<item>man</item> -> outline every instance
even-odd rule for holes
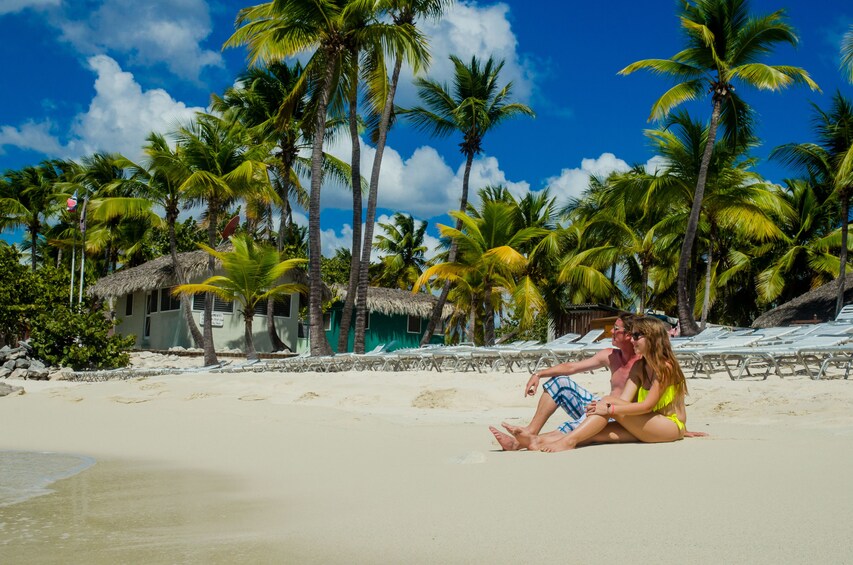
[[[635,353],[631,336],[633,321],[638,317],[633,314],[623,314],[615,321],[612,333],[612,349],[603,349],[590,358],[575,362],[566,362],[532,374],[525,388],[525,396],[535,395],[540,379],[550,378],[543,386],[543,392],[534,415],[529,424],[522,427],[501,423],[512,435],[504,433],[493,427],[489,428],[503,450],[510,451],[529,448],[530,437],[536,436],[546,442],[560,437],[575,429],[586,418],[585,409],[587,404],[600,398],[577,384],[568,376],[605,367],[611,371],[611,396],[621,395],[634,363],[642,357]],[[559,426],[557,430],[538,435],[542,428],[558,407],[563,408],[572,419]],[[684,437],[702,437],[708,434],[685,431]]]
[[[616,396],[620,395],[626,384],[631,368],[640,356],[635,354],[631,334],[632,321],[637,317],[632,314],[623,314],[615,321],[612,331],[612,348],[603,349],[591,357],[580,361],[562,363],[532,374],[525,388],[525,396],[535,395],[540,379],[545,378],[550,379],[543,386],[543,392],[532,419],[527,426],[520,427],[501,424],[514,435],[501,432],[493,427],[489,428],[503,450],[510,451],[528,448],[528,436],[537,436],[547,421],[559,406],[572,418],[556,430],[540,435],[540,439],[547,441],[555,439],[575,429],[586,418],[585,411],[586,405],[600,398],[579,385],[568,376],[605,367],[611,371],[611,395]]]

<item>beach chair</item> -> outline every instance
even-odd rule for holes
[[[843,306],[836,317],[834,321],[841,322],[853,322],[853,304],[849,304]]]
[[[576,341],[565,343],[560,343],[552,344],[546,348],[547,352],[541,356],[534,367],[532,372],[534,372],[543,366],[551,366],[574,359],[582,354],[584,348],[593,343],[604,334],[604,329],[595,329],[588,332]]]

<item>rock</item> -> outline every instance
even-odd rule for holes
[[[27,377],[28,379],[45,380],[49,377],[49,372],[47,368],[43,366],[37,367],[30,366],[28,370]]]
[[[25,357],[22,357],[15,360],[15,367],[17,368],[26,369],[30,367],[31,363],[31,361]]]
[[[27,369],[19,369],[15,368],[8,377],[15,379],[26,379],[27,377],[27,373],[28,373]]]
[[[25,393],[24,389],[21,387],[9,385],[5,383],[0,383],[0,397],[11,395],[21,395]]]
[[[10,371],[15,369],[16,364],[15,360],[7,360],[3,365],[4,368],[10,370]]]
[[[62,381],[73,380],[74,370],[70,368],[64,367],[50,373],[48,377],[50,381]]]
[[[11,370],[4,367],[0,367],[0,378],[6,378],[10,375],[12,371]]]
[[[21,358],[26,356],[26,352],[23,348],[19,348],[14,350],[7,355],[7,359],[13,360]]]

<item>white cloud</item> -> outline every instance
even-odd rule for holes
[[[66,16],[55,16],[53,24],[61,30],[61,37],[82,53],[90,55],[107,52],[129,55],[133,63],[144,65],[164,64],[176,75],[189,80],[197,80],[202,69],[211,66],[223,66],[223,59],[219,53],[201,47],[200,43],[208,37],[213,29],[207,3],[203,0],[150,0],[143,2],[132,0],[110,0],[91,12],[86,12],[86,19],[76,20]]]
[[[556,196],[558,201],[565,201],[571,198],[579,198],[587,188],[591,176],[597,176],[604,179],[613,172],[625,172],[631,169],[627,162],[617,157],[613,153],[605,152],[597,158],[586,158],[582,159],[580,168],[563,168],[559,176],[551,177],[546,180],[546,185],[551,191],[552,196]],[[653,174],[662,170],[666,163],[666,159],[661,156],[655,155],[644,164],[646,171]]]
[[[77,158],[100,151],[121,153],[133,160],[140,159],[145,139],[151,131],[166,133],[173,130],[177,124],[190,121],[197,111],[204,111],[199,107],[188,107],[183,103],[175,100],[163,89],[143,90],[131,74],[122,70],[114,60],[104,55],[88,58],[89,68],[97,74],[94,86],[96,93],[85,113],[78,114],[72,121],[69,141],[64,145],[52,132],[51,122],[27,122],[18,127],[8,125],[0,126],[0,147],[7,145],[40,151],[52,157]]]
[[[50,121],[37,122],[29,121],[18,127],[6,125],[0,127],[0,155],[4,146],[15,146],[27,150],[31,150],[50,155],[61,155],[65,150],[57,139],[51,132],[53,125]]]
[[[378,208],[407,211],[416,217],[431,218],[459,208],[464,170],[464,163],[461,154],[455,171],[433,147],[421,146],[415,150],[409,158],[405,159],[392,147],[385,147],[380,176]],[[477,202],[476,191],[487,185],[505,185],[513,194],[521,196],[529,190],[529,183],[508,180],[495,157],[485,156],[474,160],[469,181],[469,201]],[[349,189],[334,183],[326,182],[321,193],[322,208],[352,208],[352,196]],[[351,142],[348,136],[342,136],[332,145],[327,146],[325,150],[348,163],[351,155]],[[361,155],[361,166],[362,176],[369,180],[376,148],[362,142]],[[368,205],[365,197],[364,206]]]
[[[6,14],[15,13],[23,10],[27,8],[35,8],[35,9],[52,6],[56,6],[60,4],[61,0],[0,0],[0,16]]]
[[[96,95],[92,100],[87,111],[75,118],[71,130],[75,139],[72,144],[80,155],[101,151],[120,152],[132,158],[141,154],[141,148],[147,135],[153,131],[163,133],[173,130],[177,124],[190,121],[197,111],[204,111],[199,107],[188,107],[183,103],[175,100],[163,89],[143,90],[131,73],[122,70],[114,60],[104,55],[89,58],[89,68],[97,73],[95,84]]]
[[[529,101],[533,90],[533,72],[528,63],[517,51],[518,43],[508,18],[510,9],[505,3],[482,6],[463,1],[452,4],[439,22],[423,21],[417,24],[430,39],[431,64],[426,74],[433,80],[450,85],[454,74],[453,64],[449,59],[450,54],[456,55],[464,62],[468,63],[473,55],[484,61],[493,56],[497,61],[504,60],[505,64],[500,75],[502,85],[512,80],[514,100],[525,102]],[[404,107],[417,103],[416,91],[412,82],[412,70],[404,66],[401,76],[396,102]]]

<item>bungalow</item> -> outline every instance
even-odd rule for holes
[[[164,350],[177,346],[188,348],[195,347],[180,306],[180,300],[172,296],[171,291],[178,282],[172,266],[171,258],[167,254],[137,267],[120,270],[101,279],[89,289],[90,293],[108,301],[119,320],[116,331],[123,335],[136,336],[135,348],[140,349]],[[215,298],[212,316],[215,349],[244,349],[244,321],[238,305]],[[299,294],[294,294],[282,302],[277,301],[274,306],[274,323],[280,338],[292,351],[296,351],[299,307]],[[197,282],[206,278],[209,254],[200,250],[178,254],[178,260],[188,280]],[[270,352],[272,347],[267,330],[267,306],[264,301],[256,307],[253,327],[256,350]],[[193,316],[200,329],[204,318],[204,295],[195,295],[192,301]]]
[[[394,342],[393,349],[412,347],[418,347],[437,299],[434,295],[389,288],[369,287],[366,300],[368,312],[365,334],[365,350],[369,351],[377,346]],[[324,315],[324,320],[326,336],[333,350],[337,347],[343,307],[348,292],[345,286],[335,284],[331,289],[336,298],[331,307]],[[444,339],[443,332],[437,329],[429,343],[443,343]],[[347,351],[353,351],[354,333],[354,321],[350,328]],[[442,314],[442,320],[449,318],[453,310],[452,304],[445,304]],[[300,350],[308,348],[307,339],[300,339]]]

